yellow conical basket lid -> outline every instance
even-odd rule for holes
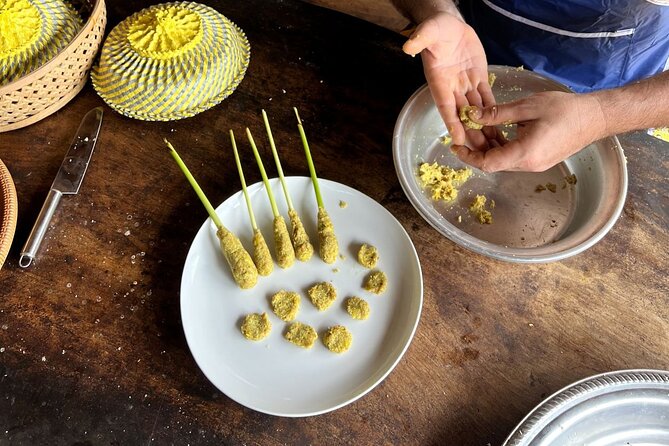
[[[54,57],[66,46],[71,42],[81,27],[82,19],[69,3],[59,0],[0,0],[0,85],[5,85],[26,75],[43,65]]]
[[[249,61],[250,47],[247,38],[241,29],[211,7],[191,2],[174,2],[152,6],[130,16],[112,30],[104,43],[98,65],[93,68],[91,76],[95,89],[108,105],[123,115],[143,120],[166,121],[189,117],[208,109],[219,103],[233,92],[243,78]]]

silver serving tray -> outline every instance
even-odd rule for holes
[[[632,445],[636,446],[669,445],[669,372],[657,370],[625,370],[596,375],[577,382],[559,391],[540,404],[527,415],[504,442],[504,446],[577,446],[615,446]]]

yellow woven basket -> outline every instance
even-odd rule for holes
[[[212,7],[193,2],[178,1],[150,6],[125,19],[110,32],[102,48],[98,64],[93,67],[91,74],[93,86],[106,103],[119,113],[132,118],[153,121],[170,121],[193,116],[218,104],[233,92],[244,77],[250,59],[250,45],[243,31],[235,24]]]
[[[1,268],[8,254],[14,236],[17,220],[18,209],[17,208],[17,197],[15,187],[10,174],[8,170],[0,159],[0,268]]]
[[[104,0],[84,0],[79,10],[86,21],[84,25],[71,42],[66,46],[51,60],[32,72],[0,88],[0,132],[14,130],[34,123],[54,113],[71,100],[84,86],[88,78],[88,74],[102,41],[106,23],[106,9]]]

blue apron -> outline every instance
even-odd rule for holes
[[[604,88],[616,87],[651,76],[669,68],[669,6],[662,6],[643,0],[469,0],[460,2],[460,8],[467,22],[475,29],[485,48],[489,63],[524,67],[548,76],[568,86],[578,92],[586,92]]]

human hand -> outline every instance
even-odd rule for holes
[[[431,16],[422,22],[403,47],[404,52],[411,55],[421,53],[426,78],[437,107],[455,144],[461,145],[466,143],[466,135],[471,148],[488,149],[487,140],[480,131],[472,130],[466,132],[458,116],[459,108],[466,105],[489,106],[496,104],[488,81],[487,60],[481,43],[474,30],[461,19],[452,14],[442,12]]]
[[[464,162],[480,169],[485,172],[507,171],[522,171],[539,172],[544,171],[567,158],[606,134],[606,122],[602,108],[595,96],[551,91],[539,93],[517,101],[470,111],[469,116],[475,122],[488,126],[517,123],[517,138],[508,142],[501,137],[491,141],[491,148],[483,151],[473,150],[462,145],[452,145],[453,152]]]

